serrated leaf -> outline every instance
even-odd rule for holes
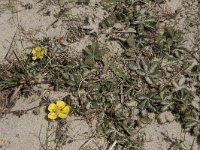
[[[151,77],[146,76],[145,79],[148,84],[153,85],[153,81],[149,78]]]
[[[113,27],[114,25],[117,21],[117,19],[114,13],[110,15],[102,21],[100,22],[99,26],[104,29],[106,29],[110,27]]]
[[[142,117],[138,120],[142,123],[145,124],[149,124],[152,120],[147,116],[143,117]]]
[[[195,74],[199,74],[200,72],[200,65],[197,65],[193,66],[193,68],[191,70],[192,73]]]
[[[164,112],[170,109],[171,104],[166,104],[168,105],[163,106],[161,109],[162,112]]]
[[[117,66],[113,64],[112,63],[111,68],[115,75],[116,75],[121,78],[125,81],[127,78],[127,76],[123,68],[119,66]]]
[[[195,136],[199,136],[200,132],[200,126],[198,126],[200,125],[196,126],[193,128],[193,132]]]
[[[129,36],[126,42],[127,42],[128,46],[133,49],[135,49],[135,43],[136,39],[135,41],[135,36],[131,35],[133,36]]]
[[[149,69],[149,72],[150,74],[155,72],[156,69],[158,65],[158,64],[159,63],[154,61],[151,65]]]
[[[198,123],[194,122],[189,122],[185,124],[185,128],[190,128],[196,125]]]
[[[94,66],[96,61],[102,61],[102,58],[105,53],[107,50],[102,48],[101,49],[98,43],[94,43],[93,45],[86,46],[88,47],[83,51],[84,57],[84,63],[89,66],[92,67]]]
[[[149,101],[147,104],[148,109],[153,112],[157,112],[156,108],[152,105],[151,105]]]
[[[145,100],[150,98],[147,96],[141,95],[139,96],[138,97],[139,100]]]
[[[93,67],[95,64],[95,59],[91,57],[87,57],[84,62],[85,64],[91,67]]]
[[[108,8],[112,6],[115,6],[113,5],[117,2],[116,1],[110,0],[101,0],[100,3],[103,7]]]
[[[141,76],[145,76],[146,74],[143,70],[139,69],[135,71],[137,72],[137,74]]]
[[[142,110],[144,110],[146,105],[148,102],[147,100],[143,100],[139,105],[138,107]]]
[[[126,55],[124,56],[131,57],[132,57],[136,55],[136,53],[135,49],[131,48],[127,48],[129,49],[126,49],[124,54]]]
[[[130,67],[128,68],[134,71],[135,71],[139,68],[138,67],[137,63],[133,62],[130,62],[128,67]]]
[[[136,107],[137,106],[137,102],[135,101],[129,101],[131,102],[127,102],[125,105],[129,107]]]
[[[148,72],[148,67],[146,62],[142,59],[141,58],[141,63],[143,68],[145,72]]]
[[[182,76],[179,81],[178,83],[180,87],[181,86],[185,83],[186,79],[184,76]]]
[[[103,69],[103,73],[107,73],[107,71],[109,70],[109,66],[110,67],[112,62],[111,62],[109,57],[111,56],[108,55],[104,55],[102,59],[104,65]]]
[[[75,86],[77,84],[75,82],[71,81],[66,81],[67,84],[71,86]]]

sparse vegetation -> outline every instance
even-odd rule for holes
[[[173,25],[167,24],[163,25],[163,20],[172,19],[175,15],[169,15],[160,17],[155,11],[149,11],[153,5],[158,7],[166,1],[148,0],[116,0],[103,0],[99,3],[109,13],[99,24],[99,29],[98,33],[91,33],[80,26],[74,28],[79,35],[84,36],[90,36],[93,41],[83,51],[81,55],[73,56],[62,50],[63,44],[56,39],[51,39],[46,37],[41,40],[36,40],[39,46],[46,51],[45,55],[34,59],[31,53],[24,57],[20,57],[14,50],[12,51],[15,57],[14,64],[0,64],[0,89],[2,93],[5,91],[11,91],[7,103],[4,103],[4,107],[12,107],[14,103],[13,99],[20,95],[25,95],[36,94],[41,92],[37,85],[46,84],[51,90],[64,90],[74,97],[67,98],[67,102],[72,108],[72,114],[83,117],[87,120],[91,119],[90,114],[94,114],[94,117],[97,121],[95,134],[100,135],[106,138],[112,148],[116,147],[129,150],[138,150],[143,149],[144,137],[138,131],[153,120],[149,117],[149,113],[154,113],[156,119],[160,122],[159,117],[162,112],[170,111],[174,116],[176,121],[180,122],[185,132],[189,132],[196,138],[200,136],[199,99],[199,60],[195,66],[194,63],[195,57],[199,52],[198,40],[194,45],[195,48],[189,49],[185,45],[185,32]],[[121,47],[122,53],[114,53],[113,50],[100,40],[102,35],[106,35],[106,40],[117,42]],[[171,139],[171,149],[187,149],[183,141],[176,139]],[[89,5],[90,1],[77,1],[76,5]],[[60,136],[57,131],[56,137],[63,143],[65,136]],[[67,122],[58,121],[60,126],[64,127]],[[0,109],[2,114],[13,112]],[[66,135],[67,129],[61,132]],[[46,107],[50,100],[45,102]],[[63,3],[61,7],[66,7]],[[48,149],[48,145],[43,149]],[[65,10],[61,9],[61,12]]]

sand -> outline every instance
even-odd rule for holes
[[[11,46],[12,41],[14,40],[16,44],[17,54],[29,52],[34,43],[31,43],[30,40],[26,40],[26,34],[35,38],[48,37],[52,38],[65,36],[68,30],[65,28],[66,22],[59,21],[55,23],[56,19],[55,15],[58,13],[59,9],[58,5],[46,4],[44,9],[42,9],[44,3],[38,3],[34,0],[25,0],[13,1],[13,4],[8,4],[8,0],[0,0],[0,62],[6,62],[5,57]],[[12,114],[8,114],[0,118],[0,149],[5,150],[38,150],[42,149],[42,145],[44,144],[47,132],[48,123],[45,117],[47,115],[44,107],[40,109],[40,113],[36,115],[31,111],[19,117]],[[145,141],[144,150],[167,150],[173,142],[176,142],[176,139],[185,140],[185,145],[189,146],[192,145],[193,137],[188,134],[185,135],[182,131],[181,125],[178,122],[174,121],[172,114],[167,112],[161,116],[164,118],[164,124],[158,124],[155,120],[140,131],[144,136]],[[96,150],[100,149],[95,145],[98,145],[103,150],[107,148],[107,142],[101,139],[92,137],[94,131],[81,117],[70,116],[66,119],[68,120],[69,130],[67,136],[68,137],[63,149],[72,150],[78,150],[82,147]],[[91,15],[94,19],[88,28],[91,28],[92,32],[98,33],[98,23],[106,16],[106,12],[100,7],[95,8],[95,3],[99,2],[94,0],[89,7],[85,6],[74,7],[72,4],[70,12],[74,15]],[[42,96],[34,95],[28,98],[20,97],[19,96],[16,104],[11,110],[27,109],[38,105]],[[86,35],[84,38],[79,37],[72,43],[64,41],[63,44],[68,45],[68,49],[72,53],[80,53],[83,48],[92,43],[92,39]],[[54,100],[61,98],[67,95],[66,91],[58,92],[47,91],[49,89],[44,89],[44,95],[49,97]],[[114,42],[106,42],[105,35],[101,35],[101,42],[116,50],[115,53],[120,53],[120,45]],[[168,2],[168,6],[173,12],[182,7],[182,0],[172,0]],[[194,143],[194,150],[198,150],[198,144]],[[192,39],[195,36],[191,33],[187,35]],[[166,141],[167,136],[175,141]],[[29,5],[30,4],[31,8],[25,8]],[[16,38],[14,35],[17,33]],[[48,14],[49,10],[51,14]],[[52,123],[56,125],[56,122]],[[88,145],[84,145],[85,142]]]

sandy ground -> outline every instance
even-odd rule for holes
[[[23,4],[30,4],[34,7],[31,9],[26,9],[22,7],[18,4],[9,5],[7,0],[0,1],[0,9],[2,6],[2,11],[0,14],[0,44],[0,61],[6,62],[4,58],[11,47],[11,44],[14,39],[15,45],[18,54],[26,52],[33,43],[27,43],[26,38],[20,33],[20,28],[23,28],[23,32],[27,34],[31,33],[35,37],[39,38],[44,37],[48,37],[52,38],[61,36],[62,30],[59,26],[55,28],[48,28],[56,19],[53,15],[47,16],[42,15],[43,12],[40,13],[38,12],[41,8],[40,4],[36,4],[36,2],[28,0],[24,1],[19,1]],[[26,150],[28,149],[33,150],[42,149],[42,143],[44,143],[47,131],[48,122],[45,119],[46,113],[43,109],[39,115],[35,115],[31,112],[28,113],[20,117],[13,115],[7,115],[0,119],[0,149],[11,150]],[[70,149],[75,150],[80,148],[84,143],[90,135],[89,134],[90,130],[86,122],[77,120],[75,117],[71,117],[69,123],[71,131],[69,130],[70,136],[69,140],[74,141],[66,144],[66,148],[70,147]],[[27,99],[26,98],[22,98],[18,101],[13,110],[24,109],[30,108],[38,105],[40,97],[33,96]],[[62,92],[59,97],[59,93],[54,93],[54,100],[61,98],[66,94]],[[52,14],[56,13],[57,8],[51,7]],[[18,11],[18,13],[12,13],[12,11]],[[13,56],[8,55],[8,59]],[[18,32],[17,36],[14,35]]]
[[[2,149],[9,150],[28,150],[26,149],[35,150],[44,150],[46,137],[55,132],[55,128],[58,122],[52,122],[49,126],[46,117],[45,107],[39,109],[40,113],[36,115],[33,112],[29,112],[24,115],[20,116],[12,115],[8,115],[4,116],[1,120],[0,129],[0,146],[2,146]],[[92,134],[93,130],[83,119],[79,117],[69,116],[67,120],[68,131],[66,137],[66,143],[63,147],[63,149],[67,149],[74,150],[78,150],[86,142],[91,139]],[[18,101],[13,110],[26,109],[36,106],[38,106],[38,100],[42,97],[38,97],[34,95],[28,99],[22,98]],[[50,92],[44,94],[53,100],[60,99],[67,95],[63,92]],[[49,142],[48,149],[54,149],[53,147],[54,143]],[[48,141],[54,140],[54,136],[49,136]]]
[[[8,5],[8,0],[1,0],[0,3],[0,61],[6,62],[4,58],[9,50],[13,39],[16,38],[16,46],[19,54],[29,50],[33,43],[26,41],[26,37],[20,33],[20,28],[23,28],[24,33],[29,34],[31,33],[33,37],[38,38],[46,36],[51,38],[64,36],[67,29],[62,27],[62,22],[56,22],[55,27],[50,27],[56,19],[54,16],[60,8],[52,5],[48,6],[43,10],[41,10],[42,6],[41,3],[37,3],[33,0],[19,0],[24,5],[29,4],[33,5],[31,9],[20,6],[19,2],[14,5]],[[3,116],[0,120],[0,149],[5,150],[35,150],[42,149],[42,145],[45,141],[48,123],[45,119],[46,115],[45,108],[41,108],[39,115],[34,115],[31,111],[20,117],[10,114]],[[159,126],[157,122],[153,122],[142,129],[142,132],[145,136],[146,141],[144,147],[145,150],[167,150],[170,146],[177,139],[181,140],[185,139],[187,147],[188,146],[192,145],[193,138],[188,134],[184,135],[181,128],[180,124],[174,121],[172,116],[170,113],[162,114],[165,119],[169,121]],[[69,125],[68,140],[63,148],[63,149],[74,150],[79,150],[82,145],[89,140],[93,132],[87,123],[79,118],[69,115],[68,120]],[[92,15],[96,14],[98,19],[93,21],[93,30],[98,32],[98,22],[103,18],[104,12],[101,8],[95,9],[94,7],[95,1],[93,1],[91,8],[85,7],[75,8],[71,9],[71,13],[81,15],[85,14]],[[17,102],[15,106],[11,110],[25,109],[37,106],[41,97],[35,96],[35,95],[28,98],[21,97]],[[91,43],[90,38],[86,36],[86,37],[77,40],[80,41],[73,43],[67,43],[72,53],[76,50],[78,52]],[[67,95],[65,92],[51,92],[47,91],[47,95],[52,99],[56,100]],[[181,7],[181,0],[172,0],[168,3],[170,8],[174,11]],[[92,149],[96,150],[99,149],[92,141],[88,144],[92,146],[87,149]],[[119,44],[107,43],[110,47],[116,47],[120,51]],[[106,148],[106,142],[100,144],[102,150]],[[51,11],[50,15],[44,15],[47,11]],[[167,136],[174,141],[166,141]],[[194,145],[194,150],[198,149],[196,142]],[[19,32],[17,37],[13,36]],[[93,141],[97,141],[97,139],[92,139]],[[18,13],[12,12],[17,11]]]

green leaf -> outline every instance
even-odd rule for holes
[[[193,128],[193,132],[195,136],[199,136],[200,134],[200,125],[197,126]]]
[[[193,68],[191,70],[192,73],[195,74],[199,74],[200,72],[200,65],[197,65],[193,66]]]
[[[151,65],[149,69],[149,72],[150,74],[155,72],[156,69],[158,65],[158,62],[154,61]]]
[[[135,36],[133,35],[131,36],[129,36],[126,42],[127,42],[127,44],[130,48],[135,49],[135,41],[136,43]]]
[[[105,53],[106,53],[107,49],[101,48],[100,47],[98,43],[94,43],[93,45],[86,46],[88,47],[83,51],[84,57],[84,63],[90,67],[93,67],[97,61],[102,61],[102,58]]]
[[[148,66],[144,59],[141,59],[141,63],[143,68],[145,72],[148,72]]]
[[[132,63],[131,61],[128,65],[129,69],[134,70],[132,71],[136,71],[138,68],[138,64],[137,63],[132,61]]]
[[[139,121],[144,124],[148,124],[153,120],[147,116],[149,115],[147,115],[143,117],[140,117]]]
[[[117,21],[117,19],[114,13],[110,15],[102,21],[100,22],[99,26],[104,29],[106,29],[110,27],[113,27],[114,25]]]
[[[151,77],[146,76],[145,78],[146,82],[150,85],[153,85],[153,81],[149,78]]]

